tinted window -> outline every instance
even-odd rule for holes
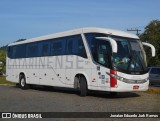
[[[43,42],[39,43],[40,56],[49,56],[50,54],[50,44],[48,40],[47,42]]]
[[[59,55],[64,55],[65,53],[66,40],[63,38],[59,38],[61,39],[56,39],[52,40],[51,45],[51,54],[52,56]]]
[[[16,46],[13,46],[12,49],[12,58],[16,58]]]
[[[67,42],[67,54],[72,55],[77,55],[83,57],[83,58],[87,58],[87,57],[84,45],[82,39],[80,35],[78,35],[74,36],[68,37]]]
[[[109,56],[108,55],[111,50],[110,43],[108,41],[102,40],[98,40],[97,45],[97,51],[98,57],[97,58],[98,60],[96,61],[102,65],[107,66],[105,67],[109,67]]]
[[[97,62],[98,58],[97,60],[97,52],[96,45],[97,43],[95,42],[97,42],[95,38],[96,36],[96,34],[86,34],[86,38],[91,52],[92,54],[93,59]]]
[[[22,44],[24,45],[17,45],[16,48],[16,57],[14,58],[25,58],[26,56],[26,45]]]
[[[27,45],[27,57],[37,57],[38,55],[38,44],[36,43],[31,43]]]
[[[87,58],[87,57],[84,45],[82,40],[81,35],[76,35],[74,36],[65,37],[54,39],[48,40],[36,42],[30,43],[19,45],[8,47],[7,52],[8,50],[8,57],[13,58],[23,58],[47,56],[51,56],[64,55],[68,54],[73,55],[77,55],[82,57]]]
[[[12,46],[8,47],[7,52],[8,50],[8,54],[7,54],[9,58],[15,59],[18,58],[25,58],[26,54],[26,45],[23,44],[21,45]]]
[[[106,67],[109,67],[111,64],[110,65],[111,61],[110,55],[111,51],[111,47],[109,42],[104,40],[97,39],[94,37],[100,37],[103,35],[95,34],[85,34],[86,36],[87,41],[92,55],[92,57],[94,60],[96,62]]]
[[[10,47],[7,47],[7,55],[10,59],[11,58],[12,50],[11,52],[12,47],[8,46]]]

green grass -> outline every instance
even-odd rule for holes
[[[6,77],[0,76],[0,84],[15,85],[15,83],[10,82],[6,80]]]

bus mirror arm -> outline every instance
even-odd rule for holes
[[[96,39],[105,40],[109,42],[110,42],[112,48],[112,52],[117,53],[117,42],[113,39],[109,37],[95,37]]]
[[[155,57],[155,47],[151,44],[144,42],[142,42],[142,44],[151,48],[152,56],[153,57]]]

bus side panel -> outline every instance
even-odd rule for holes
[[[15,70],[13,69],[7,69],[6,72],[6,80],[12,82],[18,83],[18,82]]]
[[[67,56],[67,61],[69,61],[65,63],[66,71],[65,70],[66,74],[66,86],[69,87],[74,87],[74,82],[75,76],[79,74],[85,76],[86,79],[88,84],[90,85],[90,80],[91,70],[89,62],[88,64],[88,59],[84,58],[74,55],[72,56]]]
[[[65,87],[65,69],[62,67],[61,66],[63,63],[63,57],[61,56],[52,56],[48,57],[43,57],[39,58],[39,73],[40,85],[55,86],[61,87]]]
[[[16,71],[17,66],[16,61],[12,59],[6,58],[7,62],[6,60],[6,80],[9,80],[7,81],[18,83],[18,79],[16,78],[18,78],[16,72],[17,74],[17,69]]]

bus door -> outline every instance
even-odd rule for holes
[[[105,73],[110,73],[110,67],[111,63],[110,59],[111,55],[110,57],[111,50],[110,43],[108,41],[104,40],[98,40],[97,43],[97,61],[99,65],[97,66],[98,82],[98,86],[103,86],[101,87],[105,86],[110,87],[110,81],[109,83],[110,79],[109,81],[110,78],[108,74]]]

